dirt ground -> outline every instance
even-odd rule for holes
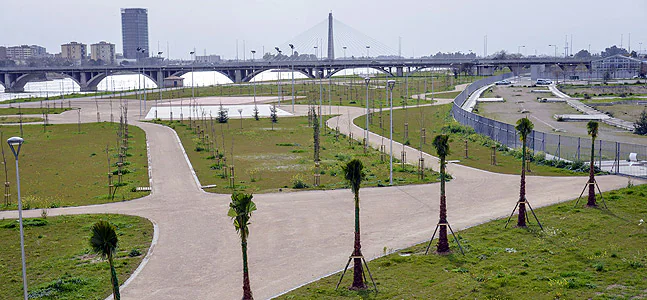
[[[619,85],[615,84],[611,85],[602,85],[596,86],[584,86],[580,87],[569,85],[559,89],[562,91],[574,97],[582,97],[582,95],[587,94],[594,96],[599,96],[618,95],[623,93],[627,95],[643,95],[647,94],[647,85]]]
[[[598,106],[595,108],[602,112],[607,113],[611,113],[614,117],[628,121],[635,122],[639,117],[643,110],[647,110],[647,105],[627,104],[617,104],[619,105],[605,106]]]
[[[548,98],[557,98],[547,93],[531,93],[530,90],[535,89],[547,89],[544,87],[530,87],[533,83],[528,79],[523,80],[510,86],[494,86],[489,96],[494,97],[500,96],[504,98],[506,102],[500,103],[479,103],[477,106],[478,111],[475,113],[494,119],[511,124],[515,124],[517,120],[521,118],[525,115],[522,111],[528,111],[527,115],[534,124],[535,130],[551,133],[559,133],[570,136],[588,137],[586,122],[558,122],[552,117],[556,114],[581,114],[565,103],[541,103],[537,101],[537,97]],[[635,135],[627,131],[601,123],[599,131],[599,139],[609,141],[618,141],[637,144],[647,145],[647,137]],[[641,111],[643,109],[635,109]]]

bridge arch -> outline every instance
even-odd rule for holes
[[[25,85],[30,82],[36,79],[46,79],[46,73],[27,73],[19,76],[9,88],[14,92],[24,92]],[[65,73],[52,72],[53,74],[57,74],[70,79],[74,81],[80,88],[82,87],[80,83],[77,79],[70,75]],[[7,88],[5,85],[5,91]]]
[[[315,77],[309,74],[304,70],[300,69],[282,68],[264,68],[266,69],[261,69],[253,71],[253,72],[248,74],[242,81],[245,82],[250,82],[257,76],[264,72],[275,70],[277,70],[283,73],[286,72],[290,72],[295,71],[293,72],[301,74],[303,75],[307,78],[313,78]]]
[[[235,82],[234,78],[233,78],[227,73],[221,70],[213,69],[209,70],[207,69],[205,70],[194,70],[193,72],[197,73],[206,72],[215,72],[221,75],[222,75],[231,81],[232,83]],[[170,75],[172,76],[176,76],[180,77],[184,75],[192,72],[190,69],[188,70],[180,70],[175,72]]]
[[[341,71],[346,70],[353,69],[351,70],[358,69],[365,69],[368,67],[343,67],[341,68],[335,69],[331,71],[324,77],[329,78],[330,78]],[[370,66],[367,68],[371,69],[376,70],[385,74],[389,75],[390,77],[394,77],[393,73],[383,68],[375,67],[370,67]]]
[[[147,73],[136,72],[127,70],[122,70],[124,71],[120,71],[108,73],[103,72],[98,74],[91,78],[87,82],[87,90],[97,90],[98,86],[102,81],[110,76],[127,75],[142,75],[151,80],[157,87],[161,86],[157,79]]]

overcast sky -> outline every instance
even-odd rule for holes
[[[558,53],[564,53],[565,35],[573,36],[573,52],[591,47],[592,52],[598,52],[611,45],[620,45],[622,37],[623,47],[628,48],[631,34],[631,50],[638,50],[642,41],[643,51],[647,48],[647,0],[600,1],[596,0],[542,0],[530,1],[494,0],[490,1],[476,0],[451,1],[413,0],[384,1],[344,0],[313,1],[309,0],[162,0],[151,1],[135,0],[106,0],[102,1],[74,0],[8,0],[2,2],[0,15],[4,28],[0,33],[0,45],[38,44],[46,47],[49,53],[60,53],[60,44],[73,41],[89,44],[103,40],[117,44],[117,52],[122,53],[120,8],[139,7],[148,8],[150,49],[155,53],[159,42],[161,51],[165,51],[168,41],[172,58],[189,58],[188,52],[195,47],[198,53],[220,54],[225,58],[235,57],[237,38],[242,59],[242,40],[246,41],[246,50],[255,49],[260,53],[263,45],[267,53],[275,46],[286,42],[325,19],[329,11],[341,22],[397,50],[398,36],[402,36],[402,54],[407,57],[433,54],[439,51],[473,51],[481,55],[484,50],[484,36],[488,35],[488,54],[504,49],[509,52],[517,52],[518,46],[525,45],[521,52],[525,54],[553,54],[554,48],[548,44],[559,44]]]

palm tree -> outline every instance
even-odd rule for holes
[[[526,227],[526,211],[525,202],[526,198],[525,183],[526,159],[526,144],[528,135],[532,132],[534,126],[532,122],[527,118],[518,119],[516,129],[519,132],[522,143],[522,166],[521,175],[520,194],[519,203],[518,201],[519,210],[517,226],[520,227]]]
[[[236,231],[240,234],[243,259],[243,300],[248,300],[253,299],[253,297],[250,285],[247,258],[247,240],[249,233],[248,227],[252,212],[256,210],[256,206],[252,199],[253,198],[252,194],[234,193],[231,197],[232,200],[230,204],[230,208],[227,215],[232,218]]]
[[[446,168],[446,156],[450,154],[449,145],[449,135],[437,135],[433,140],[432,144],[436,150],[437,154],[440,159],[440,171],[441,183],[440,209],[439,224],[448,224],[447,218],[446,197],[445,190]],[[442,225],[439,229],[439,238],[437,246],[437,253],[447,253],[450,251],[447,237],[447,226]]]
[[[592,140],[591,151],[590,163],[589,178],[589,187],[588,185],[589,190],[588,197],[587,206],[592,207],[597,207],[596,201],[595,190],[595,183],[594,156],[595,158],[594,150],[595,140],[598,134],[599,123],[595,121],[589,121],[587,125],[588,134],[591,135]]]
[[[345,175],[345,179],[351,184],[351,190],[354,194],[355,214],[354,250],[352,256],[355,257],[353,261],[354,265],[353,270],[353,282],[350,289],[355,290],[363,290],[367,288],[363,280],[363,273],[362,260],[358,257],[362,256],[360,238],[360,220],[359,194],[360,186],[365,177],[363,170],[363,165],[361,161],[357,159],[353,159],[344,166],[342,166]]]
[[[103,259],[107,258],[110,266],[111,280],[114,298],[116,300],[120,300],[119,285],[118,280],[114,266],[113,259],[117,249],[118,239],[114,226],[107,221],[101,220],[94,224],[91,228],[92,233],[90,239],[90,244],[94,252],[100,255]]]

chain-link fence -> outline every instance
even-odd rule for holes
[[[459,123],[474,128],[477,133],[485,135],[510,148],[518,148],[522,146],[514,125],[508,124],[487,118],[462,109],[461,107],[471,93],[484,86],[492,84],[497,81],[512,77],[512,72],[482,79],[473,83],[455,98],[452,110],[453,116]],[[596,140],[594,157],[596,165],[605,171],[617,174],[647,178],[647,145],[640,145],[610,141]],[[591,139],[578,137],[565,136],[537,131],[532,131],[528,138],[528,147],[535,153],[542,152],[546,154],[548,158],[571,161],[590,161],[591,155]]]

